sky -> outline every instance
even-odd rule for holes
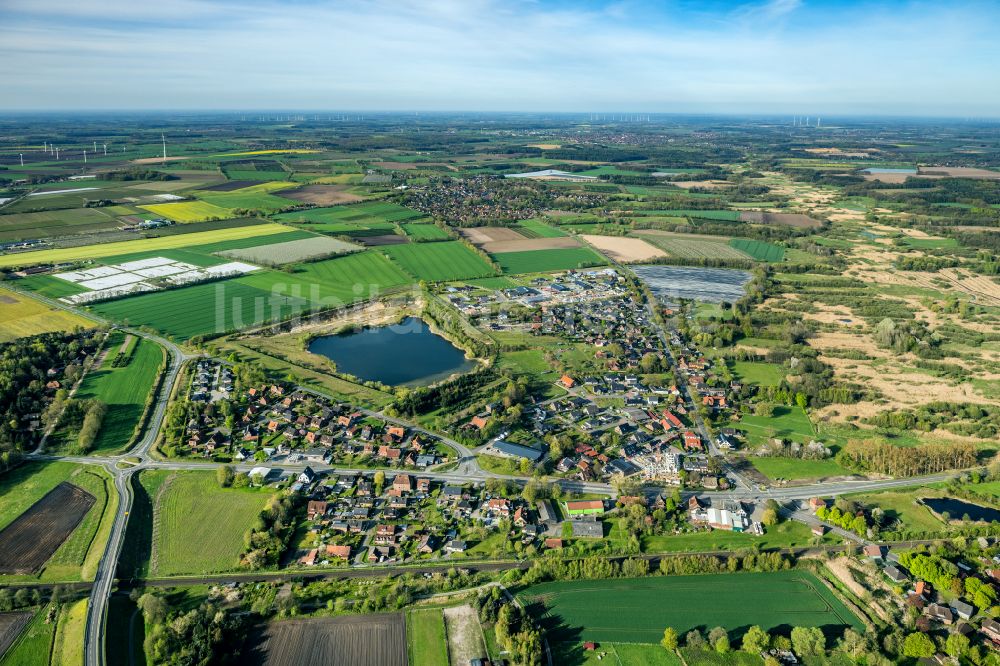
[[[1000,2],[949,0],[935,2],[791,0],[720,1],[663,0],[0,0],[0,110],[409,110],[626,112],[1000,117]]]

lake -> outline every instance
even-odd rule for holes
[[[996,521],[1000,522],[1000,510],[951,498],[922,498],[922,502],[933,511],[939,514],[947,513],[952,520],[962,520],[967,514],[971,521],[991,522]]]
[[[748,271],[715,268],[685,267],[658,265],[638,265],[630,267],[635,273],[653,292],[661,300],[667,302],[682,298],[706,302],[735,302],[744,295],[744,286],[752,277]]]
[[[464,352],[443,337],[433,332],[423,320],[415,317],[407,317],[398,324],[363,329],[348,333],[318,337],[311,341],[308,348],[310,352],[324,356],[335,362],[338,371],[350,374],[366,381],[377,381],[390,386],[418,386],[427,385],[446,378],[453,374],[466,372],[475,367],[475,361],[466,358]]]

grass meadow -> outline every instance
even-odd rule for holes
[[[492,255],[494,259],[501,267],[505,274],[517,274],[567,270],[606,265],[608,261],[588,247],[574,248],[535,250],[499,253]]]
[[[108,355],[100,368],[91,370],[84,379],[76,395],[78,399],[96,399],[106,403],[108,409],[95,442],[93,452],[98,453],[118,452],[129,443],[136,425],[141,417],[146,400],[151,392],[159,370],[164,363],[164,354],[159,345],[147,339],[139,338],[129,363],[122,367],[112,367],[111,363],[124,338],[124,333],[114,333],[108,343]]]
[[[164,482],[154,503],[154,542],[152,574],[158,576],[205,573],[227,571],[237,568],[243,548],[244,533],[252,526],[272,495],[271,491],[256,489],[230,489],[218,487],[214,472],[179,472]]]
[[[231,209],[205,201],[196,200],[171,203],[145,205],[140,207],[152,213],[181,223],[203,221],[215,218],[225,218],[232,217]]]
[[[406,630],[408,649],[409,666],[435,666],[448,663],[448,653],[443,614],[440,608],[414,609],[406,612]]]
[[[458,241],[423,243],[385,246],[380,249],[400,267],[415,278],[432,282],[488,277],[494,274],[494,270],[485,260]]]

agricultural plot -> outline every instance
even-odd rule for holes
[[[388,222],[393,223],[417,219],[423,217],[423,213],[388,202],[370,202],[364,203],[291,212],[281,215],[276,218],[293,222],[314,222],[323,223],[346,222],[364,225],[373,222]]]
[[[305,299],[281,295],[273,298],[271,292],[233,280],[227,280],[165,291],[153,292],[92,305],[94,311],[111,320],[149,326],[179,340],[186,340],[195,336],[219,334],[277,320],[308,310],[308,303]]]
[[[16,213],[0,215],[0,243],[33,239],[41,239],[58,236],[86,234],[116,229],[121,225],[115,218],[99,208],[80,208],[28,213]]]
[[[18,612],[0,613],[0,660],[17,639],[33,617],[31,612]]]
[[[76,327],[93,327],[93,322],[77,315],[60,309],[52,308],[45,304],[15,292],[0,288],[0,312],[4,316],[0,320],[0,343],[8,342],[18,338],[53,331],[69,331]]]
[[[525,220],[518,223],[518,229],[525,237],[532,238],[545,238],[566,236],[565,232],[557,228],[538,220]]]
[[[683,217],[703,219],[716,221],[735,222],[740,221],[740,212],[727,210],[709,210],[687,209],[638,209],[633,211],[633,214],[639,216],[660,216]]]
[[[46,563],[80,523],[96,502],[96,497],[76,486],[63,481],[0,532],[0,574],[34,574]]]
[[[407,666],[407,646],[405,621],[402,613],[296,619],[270,623],[260,636],[258,644],[252,648],[249,658],[250,663],[272,666]]]
[[[111,368],[111,361],[124,340],[121,333],[114,334],[108,344],[110,352],[101,368],[90,371],[85,377],[77,393],[78,399],[97,399],[106,404],[108,408],[94,444],[94,451],[100,453],[120,450],[129,444],[136,426],[142,415],[145,403],[152,390],[159,371],[164,362],[163,350],[156,343],[146,339],[130,336],[136,345],[126,366]]]
[[[235,209],[261,210],[269,212],[279,210],[294,205],[294,202],[252,187],[230,193],[201,193],[199,197],[209,204],[226,210]],[[281,182],[280,186],[287,186],[288,183]]]
[[[729,240],[729,244],[734,248],[760,261],[771,262],[779,262],[783,260],[785,251],[783,247],[762,241],[738,238]]]
[[[56,629],[56,622],[47,622],[47,615],[44,608],[36,611],[26,628],[22,630],[20,638],[8,651],[0,662],[4,666],[47,666],[50,662],[49,658]]]
[[[165,235],[160,237],[133,240],[78,247],[41,250],[0,256],[0,268],[19,266],[29,266],[48,263],[64,263],[89,260],[124,255],[190,247],[219,242],[260,237],[289,232],[290,228],[284,225],[267,223],[249,226],[244,226],[182,234]]]
[[[229,571],[238,567],[245,532],[252,527],[271,496],[271,492],[254,489],[229,489],[219,487],[212,472],[180,472],[168,478],[160,488],[154,503],[154,539],[151,570],[152,575],[165,576]]]
[[[352,192],[349,187],[344,185],[333,185],[311,184],[295,189],[284,190],[277,193],[280,197],[300,202],[311,203],[320,206],[329,206],[354,203],[361,201],[365,198]]]
[[[182,223],[203,221],[218,218],[225,218],[232,217],[232,211],[227,208],[204,201],[185,201],[181,202],[146,205],[140,207],[154,214]]]
[[[749,272],[739,270],[693,267],[682,267],[655,265],[638,265],[632,267],[633,272],[646,283],[657,297],[666,302],[673,302],[677,299],[684,298],[711,303],[734,302],[743,296],[745,284],[752,278]]]
[[[408,666],[438,666],[448,663],[448,646],[445,636],[445,622],[441,609],[434,608],[420,610],[414,609],[406,612],[406,634],[408,645]],[[468,664],[470,660],[466,659],[457,663]]]
[[[387,246],[380,249],[405,271],[419,280],[436,281],[458,280],[485,277],[495,274],[493,268],[484,260],[458,241]]]
[[[405,223],[401,225],[406,235],[416,240],[427,241],[448,240],[450,237],[446,231],[434,224],[428,223]]]
[[[784,571],[771,573],[749,573],[625,579],[564,581],[539,584],[521,591],[517,595],[543,614],[542,625],[549,625],[551,641],[578,644],[582,641],[633,643],[656,643],[669,625],[682,635],[691,630],[722,626],[735,634],[756,623],[766,630],[791,626],[820,627],[834,634],[848,627],[863,631],[863,626],[856,616],[809,571]]]
[[[574,248],[541,250],[499,253],[492,255],[494,259],[501,267],[505,274],[516,274],[567,270],[606,265],[608,261],[589,248],[580,247]]]
[[[700,236],[691,236],[654,230],[642,230],[634,233],[672,256],[682,258],[696,258],[746,260],[751,259],[750,255],[730,245],[728,239],[720,237]]]
[[[224,250],[217,253],[223,256],[235,259],[268,265],[279,265],[310,260],[323,257],[328,257],[363,250],[360,246],[324,236],[313,235],[302,239],[238,249]]]
[[[646,261],[656,258],[666,256],[665,252],[642,239],[612,236],[606,236],[585,234],[580,236],[588,243],[613,260],[619,262],[626,263]]]

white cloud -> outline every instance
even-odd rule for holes
[[[7,108],[348,108],[528,110],[634,109],[651,111],[784,109],[830,113],[873,102],[891,112],[944,112],[949,108],[1000,109],[1000,86],[992,66],[1000,51],[991,38],[997,23],[996,12],[910,6],[830,17],[797,0],[781,0],[745,5],[736,14],[715,16],[679,11],[652,12],[636,0],[583,9],[528,1],[474,0],[308,0],[294,3],[258,0],[179,0],[153,4],[114,0],[4,0],[8,20],[0,23],[0,85]]]

